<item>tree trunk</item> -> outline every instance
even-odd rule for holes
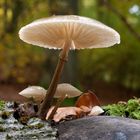
[[[21,0],[15,0],[12,6],[12,17],[8,25],[6,30],[8,31],[6,32],[12,33],[17,29],[18,21],[19,17],[20,17],[22,12],[24,8],[24,2]]]

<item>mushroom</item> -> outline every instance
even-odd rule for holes
[[[63,96],[67,95],[67,98],[71,98],[76,97],[81,95],[83,93],[81,91],[70,84],[66,83],[61,83],[63,84],[58,84],[54,97],[57,98],[59,98]]]
[[[44,120],[45,120],[46,115],[51,105],[53,97],[55,93],[59,79],[63,69],[64,64],[67,60],[68,58],[68,54],[70,49],[74,50],[76,49],[95,48],[99,48],[108,47],[120,42],[120,37],[118,33],[113,29],[95,20],[89,18],[73,15],[68,15],[63,16],[55,16],[48,18],[38,20],[31,23],[21,28],[19,32],[20,39],[30,44],[37,45],[41,47],[43,47],[53,49],[63,49],[60,53],[59,60],[53,77],[47,92],[47,94],[39,110],[39,117]]]
[[[46,90],[42,87],[38,86],[30,86],[26,88],[19,93],[21,95],[29,99],[32,99],[37,102],[41,102],[44,98],[46,94]]]
[[[48,118],[48,119],[52,119],[54,116],[54,115],[56,112],[58,108],[64,100],[66,98],[71,98],[79,96],[83,93],[82,92],[70,84],[66,83],[61,83],[63,84],[58,84],[54,97],[54,98],[58,98],[58,100],[55,106],[51,112]]]

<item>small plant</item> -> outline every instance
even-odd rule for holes
[[[106,115],[116,116],[119,116],[131,118],[140,120],[140,98],[136,98],[128,100],[128,102],[119,102],[116,104],[108,105],[103,107],[104,111],[105,109]]]

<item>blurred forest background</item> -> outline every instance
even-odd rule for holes
[[[122,1],[114,0],[0,0],[0,98],[16,98],[17,92],[25,87],[29,85],[39,85],[47,88],[53,75],[53,72],[57,63],[59,51],[46,49],[24,43],[19,39],[18,32],[21,27],[39,18],[48,17],[54,15],[67,15],[74,14],[88,17],[96,19],[113,28],[121,34],[121,44],[105,49],[98,49],[75,51],[70,51],[69,59],[62,76],[61,82],[67,82],[79,88],[83,91],[87,91],[89,89],[93,90],[98,96],[104,104],[114,102],[120,100],[126,100],[134,96],[140,97],[140,26],[140,0],[120,0]]]

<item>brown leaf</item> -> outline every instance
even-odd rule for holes
[[[81,108],[83,112],[87,115],[91,110],[91,109],[86,106],[80,106],[80,110]]]
[[[59,122],[60,120],[64,119],[68,116],[75,116],[76,119],[81,113],[83,111],[79,108],[73,107],[64,107],[62,108],[58,108],[57,113],[55,114],[53,119],[55,122]]]
[[[89,92],[85,93],[79,97],[75,105],[77,107],[85,106],[91,109],[92,107],[97,105],[100,106],[100,104],[99,100],[95,94],[91,91],[87,91]]]
[[[66,119],[70,117],[71,119],[75,118],[79,118],[89,114],[90,113],[93,106],[100,105],[99,101],[95,94],[93,92],[89,91],[86,93],[85,93],[79,97],[76,103],[76,107],[62,107],[58,108],[56,112],[53,117],[53,120],[56,122],[58,122],[62,120],[68,120]],[[48,119],[51,113],[54,108],[54,107],[55,106],[51,107],[46,117],[46,119]]]
[[[82,115],[80,114],[83,114],[83,110],[77,107],[61,107],[57,109],[56,113],[53,118],[54,121],[57,122],[61,121],[61,120],[65,119],[69,116],[73,116],[73,118],[78,118]],[[50,108],[50,109],[47,115],[46,119],[48,119],[48,117],[50,114],[53,108],[54,107]]]

